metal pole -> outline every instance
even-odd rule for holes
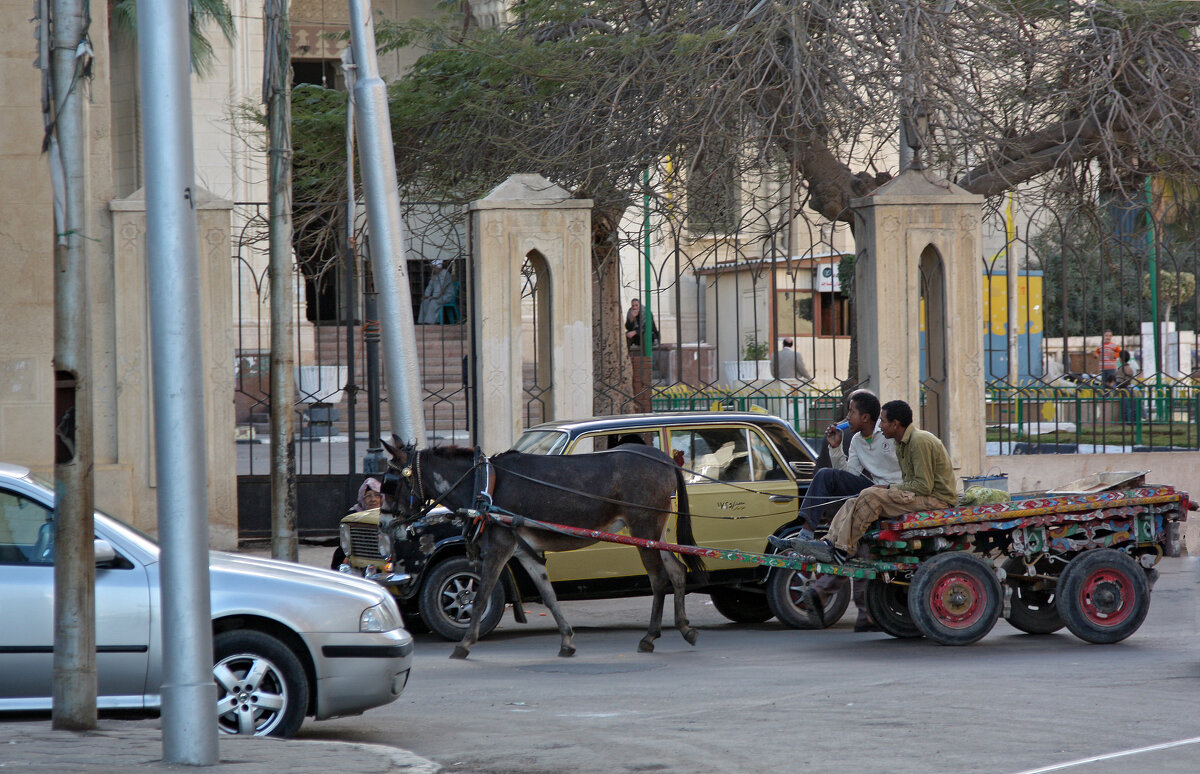
[[[1167,413],[1162,399],[1163,391],[1162,373],[1163,369],[1161,326],[1159,314],[1158,272],[1157,267],[1157,231],[1155,222],[1151,178],[1147,175],[1145,183],[1145,193],[1148,231],[1147,235],[1149,283],[1151,295],[1155,368],[1155,394],[1157,399],[1154,403],[1156,420],[1160,422],[1165,421]]]
[[[358,302],[361,296],[361,287],[355,230],[356,212],[356,198],[354,168],[353,99],[352,94],[348,94],[346,135],[347,184],[345,273],[346,278],[345,301],[346,327],[348,403],[348,471],[353,478],[357,465],[357,404],[360,391],[357,382],[357,372],[355,360],[355,323],[358,318]],[[352,89],[355,70],[351,50],[343,49],[341,59],[347,90]],[[352,480],[347,480],[347,500],[354,495],[355,486]]]
[[[373,24],[368,0],[349,0],[351,49],[360,74],[354,89],[362,178],[371,238],[371,258],[375,284],[381,303],[380,317],[389,399],[391,431],[403,441],[423,446],[426,440],[411,297],[405,263],[405,242],[385,86],[378,72]]]
[[[380,437],[380,385],[378,303],[373,283],[356,280],[355,294],[362,293],[364,300],[363,323],[361,327],[366,364],[367,396],[368,448],[363,460],[363,473],[369,475],[379,475],[386,472],[386,459]],[[356,106],[354,88],[358,68],[354,63],[352,50],[346,47],[341,54],[348,96],[346,130],[347,184],[350,218],[348,225],[348,238],[352,245],[356,245],[354,227],[357,215],[357,205],[354,164],[355,146],[353,129],[356,116]],[[360,277],[357,250],[354,255],[356,277]],[[357,450],[357,443],[352,438],[351,449]],[[371,288],[363,292],[369,283]]]
[[[1013,206],[1014,193],[1009,192],[1006,214],[1006,243],[1005,247],[1006,261],[1007,325],[1007,342],[1009,366],[1008,371],[1009,384],[1014,387],[1018,386],[1020,380],[1019,359],[1019,270],[1015,246],[1015,228]]]
[[[293,334],[290,317],[295,301],[292,278],[291,146],[290,135],[290,57],[288,47],[288,0],[266,0],[264,7],[266,22],[263,97],[266,103],[269,138],[269,262],[271,353],[270,389],[271,481],[271,554],[274,559],[298,562],[298,539],[296,531],[296,498],[294,428],[293,408],[295,401]]]
[[[347,470],[351,478],[355,476],[357,465],[356,437],[357,405],[359,391],[355,358],[355,324],[358,317],[357,303],[360,283],[358,278],[357,259],[353,243],[349,242],[344,253],[344,307],[347,374],[346,383],[347,401],[348,449]],[[353,482],[347,478],[347,490],[354,489]],[[352,202],[348,208],[348,217],[353,209]]]
[[[218,761],[216,690],[212,673],[212,634],[209,577],[206,444],[203,404],[204,370],[194,351],[201,329],[192,127],[189,73],[190,40],[186,5],[162,0],[138,2],[138,53],[142,90],[148,275],[153,381],[158,524],[161,549],[161,610],[163,651],[162,718],[164,762],[211,766]]]
[[[372,287],[365,295],[365,304],[363,332],[367,369],[368,433],[368,449],[363,461],[363,473],[373,475],[386,473],[386,457],[381,443],[380,398],[380,355],[379,350],[380,332],[378,318],[378,295]]]
[[[55,212],[54,321],[56,512],[54,527],[55,553],[54,594],[54,651],[52,661],[52,726],[57,729],[86,730],[97,726],[97,677],[95,652],[93,436],[87,267],[87,191],[88,127],[83,70],[90,52],[80,51],[88,32],[86,5],[78,0],[53,0],[53,45],[49,57],[53,82],[50,116],[55,122],[54,141],[50,148],[53,176],[64,206]]]
[[[643,356],[652,357],[652,338],[653,324],[650,303],[651,293],[650,289],[652,273],[651,268],[650,249],[651,245],[650,228],[649,189],[650,181],[649,168],[643,171],[644,192],[643,197],[643,237],[645,281],[643,287]]]

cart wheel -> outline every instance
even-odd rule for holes
[[[1058,585],[1057,608],[1068,629],[1079,638],[1091,643],[1103,644],[1117,642],[1133,634],[1145,619],[1149,605],[1149,590],[1144,571],[1132,558],[1122,552],[1111,549],[1093,549],[1080,554],[1070,561],[1060,577]]]
[[[922,632],[917,627],[910,614],[908,604],[908,588],[907,584],[887,583],[878,577],[870,580],[867,585],[865,595],[868,613],[877,625],[886,633],[897,638],[916,638],[922,636]]]
[[[1007,584],[1011,587],[1010,612],[1005,620],[1015,628],[1028,634],[1049,634],[1060,630],[1065,624],[1057,610],[1055,589],[1036,588],[1034,583],[1012,580],[1024,576],[1025,564],[1021,559],[1014,557],[1007,558],[1002,566],[1008,578]],[[1052,574],[1044,559],[1035,563],[1035,570],[1044,575]]]
[[[776,617],[787,626],[798,629],[821,629],[832,625],[841,619],[849,603],[851,595],[851,587],[848,577],[826,601],[822,620],[801,600],[805,591],[821,575],[785,568],[774,568],[768,581],[766,599]]]
[[[967,645],[982,639],[995,625],[1000,613],[1001,588],[993,569],[980,557],[964,552],[952,552],[931,557],[918,567],[909,590],[909,605],[913,619],[921,632],[938,643],[946,645]]]

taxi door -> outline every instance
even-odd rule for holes
[[[767,550],[766,538],[779,527],[795,518],[799,504],[797,484],[791,472],[755,426],[736,425],[706,425],[672,428],[667,433],[671,453],[684,469],[693,531],[697,546],[762,553]],[[742,561],[705,559],[708,569],[715,570],[747,567]]]
[[[588,547],[572,551],[546,553],[546,567],[551,581],[592,580],[644,575],[646,571],[637,548],[628,545],[599,541]],[[662,448],[661,430],[654,428],[642,431],[628,430],[598,432],[581,435],[566,451],[567,455],[603,451],[625,442],[631,442],[635,435],[641,442],[658,449]],[[666,541],[675,542],[675,517],[671,515],[664,537]],[[622,528],[618,534],[629,535],[628,528]]]

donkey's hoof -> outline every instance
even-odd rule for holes
[[[698,638],[698,630],[690,627],[683,632],[684,639],[687,643],[694,646]]]
[[[649,653],[654,651],[654,642],[651,640],[644,639],[639,642],[638,648],[638,652]]]
[[[469,654],[469,649],[459,645],[454,648],[454,649],[450,656],[451,659],[466,659]]]
[[[558,656],[564,658],[575,656],[576,650],[573,646],[561,646]]]

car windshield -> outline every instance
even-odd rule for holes
[[[811,462],[815,461],[800,440],[783,426],[772,423],[765,423],[760,426],[772,440],[782,455],[789,464],[793,462]]]
[[[566,432],[558,430],[541,430],[533,429],[525,432],[513,447],[515,451],[531,454],[542,454],[546,455],[560,453],[565,445],[568,437]]]

